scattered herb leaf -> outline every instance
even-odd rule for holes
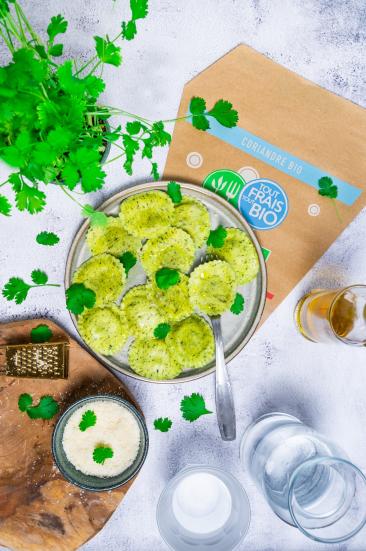
[[[34,343],[41,343],[49,341],[52,338],[53,334],[52,330],[45,324],[41,324],[31,329],[31,341]]]
[[[94,426],[96,423],[97,418],[95,412],[91,410],[88,410],[83,413],[82,418],[79,424],[79,426],[80,430],[84,432],[88,428]]]
[[[338,193],[338,189],[336,185],[333,182],[332,178],[328,177],[329,176],[325,176],[321,178],[318,181],[319,190],[318,191],[319,195],[331,198],[331,199],[335,199],[337,197]]]
[[[224,244],[227,234],[227,232],[225,228],[221,225],[219,225],[215,230],[211,230],[209,236],[207,240],[207,245],[211,246],[215,248],[221,248]]]
[[[18,404],[19,410],[23,412],[27,411],[28,407],[30,407],[32,404],[33,400],[31,396],[27,393],[24,393],[20,395],[18,399]]]
[[[32,397],[26,393],[19,396],[18,403],[19,410],[23,412],[26,412],[31,419],[41,419],[48,420],[50,419],[59,412],[59,404],[55,401],[53,397],[49,395],[42,396],[39,401],[38,405],[34,406],[32,405],[33,401]]]
[[[104,212],[96,211],[92,206],[87,204],[83,206],[82,212],[83,216],[84,216],[90,219],[90,222],[92,226],[100,226],[102,227],[106,225],[108,221],[108,217],[107,216]]]
[[[182,413],[183,418],[188,421],[192,422],[196,420],[203,415],[204,415],[213,413],[206,409],[205,401],[202,395],[198,393],[192,393],[191,396],[184,396],[181,402],[180,409]]]
[[[153,333],[155,337],[156,338],[161,340],[166,338],[166,337],[171,330],[171,326],[167,323],[159,323],[155,328]]]
[[[208,112],[209,115],[216,119],[217,122],[223,126],[229,128],[236,127],[238,120],[238,112],[233,109],[233,105],[228,101],[221,99],[215,103],[213,108]]]
[[[9,216],[11,212],[11,205],[8,199],[4,195],[0,195],[0,214],[4,215],[5,216]]]
[[[84,308],[92,308],[95,304],[96,299],[96,295],[94,291],[88,288],[82,283],[73,283],[66,291],[66,305],[68,310],[77,315],[81,314],[84,310]]]
[[[156,162],[152,162],[151,165],[151,174],[156,182],[157,181],[158,181],[160,177],[159,171],[158,170],[158,166]]]
[[[44,285],[48,282],[48,278],[47,274],[43,271],[38,269],[34,270],[33,270],[31,274],[31,278],[34,284],[39,285]]]
[[[51,232],[44,231],[39,233],[36,237],[36,242],[39,244],[48,246],[52,246],[56,244],[60,241],[60,239],[55,233]]]
[[[20,304],[27,298],[28,292],[31,286],[26,283],[20,278],[16,277],[12,277],[5,285],[2,291],[3,296],[9,301],[14,300],[16,304]]]
[[[166,290],[166,289],[179,283],[180,281],[180,275],[178,270],[167,268],[162,268],[156,272],[155,276],[155,280],[158,288]]]
[[[179,204],[182,200],[181,185],[173,181],[171,181],[170,183],[169,181],[167,188],[167,192],[174,204]]]
[[[93,452],[93,459],[96,463],[100,464],[104,464],[105,460],[109,458],[112,458],[114,454],[112,448],[105,446],[100,445],[96,447],[95,448]]]
[[[233,314],[238,315],[244,310],[244,302],[245,302],[244,298],[240,293],[236,293],[234,301],[230,308],[230,310]]]
[[[154,426],[155,430],[158,430],[162,432],[168,432],[172,426],[173,423],[172,422],[169,418],[165,417],[166,418],[159,418],[155,420],[154,421]]]
[[[120,261],[123,265],[127,276],[129,272],[136,263],[137,259],[130,251],[126,251],[128,252],[123,253],[121,257],[119,259]]]

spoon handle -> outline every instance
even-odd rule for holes
[[[216,408],[218,424],[222,440],[227,441],[235,440],[236,436],[236,422],[234,402],[231,385],[225,361],[222,335],[220,317],[212,317],[211,320],[215,339],[216,353]]]

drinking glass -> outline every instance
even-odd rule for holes
[[[362,472],[349,461],[344,451],[330,440],[312,429],[293,416],[282,413],[272,413],[261,417],[247,429],[242,440],[240,453],[242,466],[252,477],[263,493],[272,509],[282,520],[298,528],[308,537],[320,542],[327,543],[343,542],[358,533],[366,524],[366,479]]]
[[[366,346],[366,285],[353,285],[340,289],[315,289],[304,296],[297,305],[295,311],[295,322],[300,333],[308,339],[314,342],[340,341],[349,345]]]

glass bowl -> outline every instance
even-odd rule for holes
[[[107,491],[121,486],[133,478],[141,468],[147,456],[149,441],[146,424],[142,416],[132,404],[119,396],[106,394],[107,395],[100,395],[90,396],[79,400],[69,407],[60,417],[54,429],[52,440],[52,452],[56,464],[63,476],[70,482],[86,490],[93,491]],[[126,469],[119,474],[111,477],[99,477],[92,475],[87,475],[76,469],[68,459],[63,448],[62,443],[64,430],[67,423],[72,414],[78,409],[88,403],[102,400],[111,400],[123,406],[133,415],[137,422],[140,430],[140,444],[137,456],[132,464]]]

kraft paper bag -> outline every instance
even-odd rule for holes
[[[195,130],[189,121],[176,125],[166,164],[164,178],[191,182],[202,185],[223,196],[239,209],[255,230],[267,259],[268,287],[265,317],[282,301],[362,208],[366,202],[366,110],[329,92],[299,76],[244,45],[240,45],[187,83],[184,89],[178,116],[185,116],[189,111],[189,101],[194,96],[205,97],[209,109],[219,99],[223,98],[230,101],[239,113],[238,127],[225,129],[210,117],[210,129],[206,132]],[[321,182],[328,186],[337,186],[337,199],[320,196],[318,180],[324,177],[332,178]]]

